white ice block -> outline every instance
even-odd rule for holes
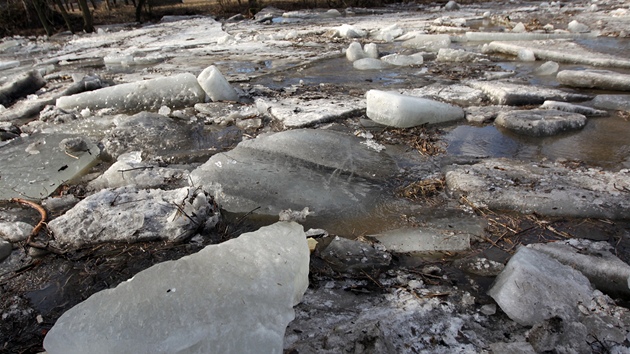
[[[366,93],[367,99],[367,116],[371,119],[378,123],[396,127],[405,128],[426,124],[440,123],[454,120],[463,119],[465,115],[463,110],[459,107],[429,99],[402,95],[397,93],[375,90],[371,90]]]
[[[157,110],[162,106],[177,107],[192,106],[196,103],[203,102],[206,94],[197,82],[197,78],[189,73],[178,74],[178,75],[122,84],[101,89],[58,98],[56,102],[57,107],[68,110],[72,109],[81,110],[85,109],[96,110],[107,108],[112,108],[117,111],[130,111]]]
[[[225,78],[218,68],[213,65],[201,72],[197,79],[198,82],[213,102],[214,101],[238,101],[238,94]]]

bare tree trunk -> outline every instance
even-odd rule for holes
[[[49,22],[47,21],[44,6],[46,6],[47,5],[43,4],[41,0],[33,0],[33,4],[34,6],[40,21],[45,30],[47,35],[50,36],[53,34],[53,30]]]
[[[92,15],[90,12],[89,7],[87,3],[87,0],[78,0],[79,5],[82,11],[84,22],[84,31],[88,33],[90,33],[94,32],[94,29]]]
[[[30,13],[29,9],[25,1],[26,0],[22,0],[22,2],[26,16],[26,18],[27,22],[31,23]]]
[[[96,0],[90,0],[90,1],[92,5],[94,10],[98,9],[97,8],[97,5],[95,1]]]
[[[58,7],[61,13],[65,23],[69,31],[74,34],[74,31],[71,25],[70,18],[69,20],[68,14],[66,10],[61,2],[61,0],[54,0],[55,5]]]
[[[152,16],[152,11],[151,0],[138,0],[136,7],[136,14],[135,12],[137,22],[142,23],[142,11],[145,6],[146,19],[150,20]],[[135,0],[131,0],[134,1],[135,4]]]
[[[136,21],[137,22],[141,23],[142,18],[142,7],[143,7],[146,0],[138,0],[136,7],[135,15]]]
[[[66,11],[70,11],[74,12],[74,8],[73,3],[71,0],[63,0],[64,5],[65,3]]]

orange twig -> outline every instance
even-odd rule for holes
[[[12,198],[9,202],[15,202],[24,205],[28,206],[36,210],[40,213],[41,218],[39,222],[33,229],[26,242],[26,244],[30,244],[33,237],[37,235],[45,224],[47,217],[47,213],[45,209],[41,206],[34,202],[19,198]]]

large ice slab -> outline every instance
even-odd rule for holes
[[[371,90],[366,93],[367,101],[367,116],[371,119],[378,123],[395,127],[407,128],[424,124],[430,124],[441,123],[456,120],[463,119],[465,115],[463,110],[459,107],[429,99],[403,95],[393,92],[388,92],[376,90]]]
[[[517,252],[510,260],[503,271],[497,278],[488,293],[511,319],[520,324],[530,326],[551,318],[557,316],[566,321],[575,320],[579,316],[578,304],[590,304],[593,290],[588,279],[578,271],[569,266],[564,265],[545,254],[526,247],[520,247]]]
[[[84,199],[63,215],[49,222],[48,227],[55,236],[55,240],[60,246],[73,248],[105,242],[134,242],[159,239],[174,241],[184,239],[201,229],[213,227],[218,221],[218,214],[213,201],[202,192],[188,187],[167,191],[156,189],[145,190],[130,186],[116,189],[105,189]]]
[[[609,172],[596,169],[570,168],[558,164],[544,163],[533,164],[506,159],[489,159],[474,165],[449,167],[446,173],[446,182],[449,189],[459,195],[465,195],[470,202],[479,207],[487,207],[494,210],[513,210],[525,213],[537,213],[541,215],[625,219],[630,211],[630,201],[624,188],[630,189],[630,171]]]
[[[583,101],[588,100],[591,96],[583,94],[567,92],[561,90],[513,83],[500,81],[468,81],[466,84],[476,89],[483,91],[491,100],[494,104],[501,105],[524,105],[541,104],[546,100],[571,101]]]
[[[484,49],[485,52],[503,53],[517,56],[520,51],[524,49],[532,51],[537,59],[552,61],[563,63],[580,64],[603,67],[630,68],[630,62],[627,58],[599,53],[586,49],[578,44],[571,42],[555,40],[540,40],[542,41],[522,42],[490,42]]]
[[[301,128],[331,121],[337,119],[349,117],[360,113],[365,107],[365,102],[357,98],[346,96],[340,96],[329,99],[302,100],[297,98],[289,98],[282,100],[276,100],[272,101],[263,99],[258,99],[255,104],[261,114],[269,115],[280,123],[286,128]]]
[[[81,110],[87,108],[91,110],[109,108],[119,111],[127,111],[158,110],[161,106],[176,107],[192,106],[196,103],[200,103],[204,101],[206,93],[199,84],[196,77],[189,73],[178,74],[178,75],[116,85],[96,90],[58,98],[56,104],[59,108]]]
[[[375,208],[382,195],[382,190],[375,181],[386,179],[397,171],[395,164],[384,152],[377,152],[362,144],[362,140],[353,136],[334,131],[302,129],[260,136],[255,139],[244,141],[231,151],[215,155],[204,164],[190,173],[191,183],[197,186],[201,186],[215,196],[221,207],[231,212],[246,213],[252,211],[257,214],[276,216],[283,209],[301,210],[307,206],[312,213],[308,219],[325,220],[343,215],[347,217],[361,215]]]
[[[630,295],[630,291],[628,281],[630,277],[630,266],[621,260],[611,252],[612,248],[611,244],[607,242],[594,242],[584,239],[570,239],[570,240],[546,243],[541,243],[531,244],[526,246],[553,257],[561,263],[578,270],[587,277],[594,286],[600,290],[612,296],[626,296]]]
[[[102,140],[104,147],[104,154],[112,158],[116,158],[124,153],[134,151],[142,151],[142,157],[148,159],[160,157],[166,163],[179,163],[202,162],[222,148],[232,145],[240,141],[241,133],[235,127],[228,127],[223,131],[211,132],[204,128],[203,121],[189,122],[184,120],[172,119],[156,113],[142,112],[130,117],[121,115],[114,119],[115,127],[109,131],[109,135]]]
[[[592,38],[597,37],[597,33],[550,33],[528,32],[518,33],[520,32],[466,32],[465,36],[465,40],[470,41],[528,41],[552,39],[564,39],[587,38]]]
[[[85,148],[78,151],[68,151],[60,147],[60,143],[65,139],[74,137],[70,135],[55,135],[34,135],[29,137],[17,138],[4,146],[0,147],[0,200],[7,200],[11,198],[22,198],[36,200],[44,198],[51,194],[62,184],[67,183],[87,172],[98,161],[100,150],[94,143],[86,140]]]
[[[606,70],[563,70],[558,73],[556,77],[559,83],[568,86],[582,88],[591,88],[607,90],[630,91],[630,75],[620,73]]]
[[[408,48],[412,48],[414,49],[435,52],[442,48],[448,48],[451,43],[451,36],[444,34],[439,34],[435,35],[431,34],[419,34],[414,37],[403,42],[402,46]]]
[[[49,354],[99,353],[175,353],[179,354],[206,353],[282,353],[284,333],[287,325],[295,317],[293,306],[299,303],[308,286],[309,252],[303,228],[296,223],[280,222],[220,244],[208,246],[198,253],[177,260],[161,263],[137,274],[131,279],[114,288],[97,293],[62,315],[44,339],[44,347]]]

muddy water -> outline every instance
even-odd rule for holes
[[[614,113],[609,117],[589,118],[587,125],[581,131],[563,134],[551,137],[537,138],[523,136],[499,129],[492,125],[485,126],[461,125],[451,130],[445,138],[448,143],[447,153],[455,155],[464,155],[480,157],[504,157],[534,161],[543,159],[554,160],[558,159],[579,160],[589,165],[598,166],[606,169],[617,170],[630,167],[630,121]]]

